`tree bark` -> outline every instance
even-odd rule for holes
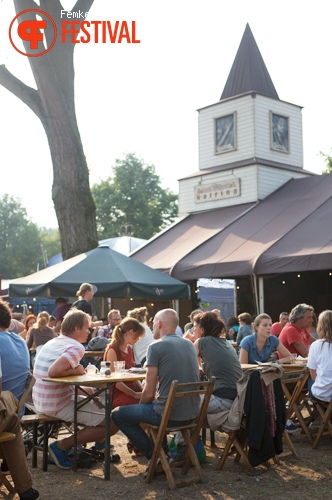
[[[16,14],[27,9],[41,9],[48,13],[57,24],[58,34],[57,41],[51,50],[42,56],[28,58],[36,82],[37,90],[26,85],[9,72],[4,65],[0,65],[0,84],[22,100],[40,118],[45,130],[50,149],[53,167],[53,176],[52,197],[59,226],[62,254],[65,259],[94,248],[98,245],[96,222],[96,209],[89,185],[89,173],[76,118],[74,94],[74,74],[73,53],[75,44],[69,43],[61,44],[61,23],[60,12],[63,8],[59,0],[40,0],[40,6],[32,0],[14,0]],[[82,10],[88,12],[94,0],[77,0],[73,11]],[[28,42],[24,42],[25,52],[31,53]],[[18,18],[19,23],[24,19],[23,15]]]

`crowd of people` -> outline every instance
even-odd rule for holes
[[[274,323],[269,315],[264,313],[253,318],[247,311],[223,321],[218,310],[204,312],[198,309],[191,312],[183,334],[179,327],[178,314],[172,308],[158,311],[148,327],[147,307],[134,308],[123,317],[118,309],[110,309],[106,321],[98,320],[90,305],[94,292],[93,285],[83,283],[77,293],[78,300],[71,305],[62,297],[56,299],[57,309],[54,319],[45,311],[36,316],[29,314],[23,323],[13,319],[8,304],[0,300],[0,373],[2,391],[0,395],[0,430],[10,430],[1,412],[1,405],[16,405],[23,393],[31,365],[29,350],[33,349],[36,355],[32,362],[36,382],[33,388],[33,401],[36,411],[69,422],[74,420],[74,393],[72,387],[63,384],[44,382],[42,378],[84,374],[82,359],[91,337],[104,338],[107,342],[103,360],[110,362],[112,372],[116,361],[123,361],[126,369],[139,365],[146,368],[146,382],[118,382],[113,389],[112,402],[111,436],[120,430],[128,437],[128,451],[142,454],[150,461],[154,445],[145,424],[160,424],[172,380],[182,382],[198,381],[202,377],[216,377],[215,388],[208,407],[208,413],[212,414],[229,410],[237,396],[237,383],[243,374],[241,365],[271,362],[291,362],[295,355],[307,358],[311,376],[308,386],[311,397],[328,403],[332,396],[332,311],[323,311],[316,319],[312,306],[298,303],[289,313],[281,311],[278,322]],[[105,416],[104,409],[98,398],[93,398],[78,414],[78,423],[84,425],[77,434],[77,444],[93,443],[99,452],[105,449]],[[22,439],[19,432],[19,414],[11,427],[17,436],[14,446],[21,459],[15,464],[5,445],[0,445],[5,464],[9,469],[21,499],[38,498],[38,492],[33,488],[25,457],[22,457]],[[49,444],[49,453],[60,468],[68,469],[73,466],[68,453],[74,444],[74,436],[69,436]],[[194,419],[200,403],[194,400],[183,405],[180,398],[174,405],[170,418],[173,423],[188,423]],[[299,430],[291,421],[287,421],[286,430],[291,433]],[[82,393],[79,398],[87,397]],[[53,328],[49,323],[53,319]]]

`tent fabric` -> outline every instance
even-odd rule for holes
[[[173,269],[179,261],[199,245],[205,242],[221,231],[235,219],[254,205],[254,203],[248,203],[195,214],[191,214],[172,226],[167,230],[161,233],[130,255],[135,259],[162,272],[173,275]]]
[[[130,236],[123,235],[125,236],[111,238],[98,241],[100,246],[108,245],[112,249],[127,256],[133,251],[147,241],[146,239],[137,238]],[[62,254],[60,253],[51,257],[47,263],[47,267],[49,267],[63,261]]]
[[[332,234],[329,223],[332,213],[332,173],[300,179],[292,179],[268,197],[254,205],[220,230],[177,260],[172,269],[172,275],[179,279],[190,280],[201,278],[234,278],[240,276],[273,274],[277,273],[332,269]],[[158,262],[163,264],[163,260],[158,261],[157,247],[152,242],[144,247],[146,252],[154,254],[154,267],[158,269]],[[186,227],[187,239],[195,238],[195,229]],[[205,212],[206,225],[215,216],[210,212]],[[201,224],[204,225],[204,217],[201,213]],[[172,238],[171,245],[177,244]],[[219,208],[216,212],[221,213]]]
[[[74,296],[80,285],[86,281],[92,284],[97,288],[95,296],[108,297],[124,297],[156,299],[185,299],[191,297],[188,285],[177,280],[115,251],[106,246],[101,246],[88,252],[79,255],[26,277],[16,280],[9,285],[9,293],[10,297],[36,296],[41,297]]]

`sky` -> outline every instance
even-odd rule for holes
[[[281,0],[273,4],[258,0],[167,0],[95,0],[87,20],[99,20],[136,22],[136,37],[142,42],[138,44],[77,44],[75,48],[75,72],[76,112],[92,185],[108,178],[116,159],[131,151],[148,164],[154,164],[164,186],[178,193],[178,179],[198,170],[198,109],[218,101],[222,92],[247,23],[249,24],[280,99],[303,107],[304,169],[320,174],[326,165],[319,152],[329,153],[332,146],[332,123],[330,118],[332,107],[331,79],[332,73],[330,24],[332,5],[329,0],[318,0],[314,3],[292,0]],[[31,110],[18,99],[0,85],[0,165],[1,170],[0,197],[7,193],[19,199],[33,222],[40,227],[58,227],[51,196],[52,167],[47,140],[41,123]],[[35,85],[27,58],[15,51],[9,42],[8,29],[15,14],[12,0],[0,0],[0,64],[4,64],[16,76],[32,87]],[[71,9],[75,2],[63,0],[64,9]]]

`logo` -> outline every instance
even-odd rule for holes
[[[155,293],[160,296],[161,295],[164,293],[164,289],[156,288],[154,288]]]
[[[15,50],[21,54],[28,57],[36,57],[44,55],[51,50],[57,40],[57,26],[60,33],[58,43],[64,44],[93,43],[104,43],[119,44],[123,43],[138,44],[142,42],[137,38],[136,29],[136,21],[131,22],[118,20],[114,21],[105,20],[91,21],[85,20],[89,12],[77,12],[61,10],[60,20],[57,25],[52,17],[44,11],[37,9],[27,9],[16,15],[12,21],[9,28],[9,35],[10,41]],[[22,41],[23,41],[26,52],[22,51],[19,47]],[[14,25],[15,21],[18,21],[18,26]]]
[[[29,9],[21,12],[15,16],[10,25],[9,30],[9,35],[10,41],[15,50],[21,54],[28,57],[37,57],[45,54],[52,49],[56,41],[57,35],[57,28],[55,23],[51,16],[42,10],[34,9]],[[20,40],[27,43],[27,53],[19,49],[17,45],[20,41]],[[44,41],[46,29],[48,33],[47,41],[49,46],[45,49]],[[19,25],[15,31],[14,24],[17,19]],[[23,20],[19,21],[20,16],[23,16]],[[41,19],[37,19],[38,15]]]

